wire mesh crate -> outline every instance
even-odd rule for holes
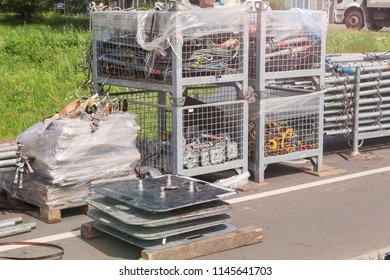
[[[266,81],[272,79],[298,77],[303,77],[318,76],[324,79],[325,65],[325,55],[327,20],[327,14],[323,11],[313,11],[297,9],[293,9],[288,11],[255,11],[251,13],[249,32],[249,84],[259,90],[263,90],[266,85]]]
[[[247,80],[248,42],[248,28],[247,11],[228,8],[222,13],[216,9],[198,9],[183,11],[106,11],[98,12],[92,15],[93,52],[93,69],[95,85],[100,84],[111,84],[115,85],[172,92],[177,86]]]
[[[138,116],[138,123],[141,128],[138,135],[137,143],[141,156],[141,165],[156,168],[164,173],[192,176],[211,173],[218,171],[233,169],[244,172],[248,171],[248,149],[247,145],[248,133],[247,123],[248,119],[248,102],[240,98],[239,90],[234,86],[217,87],[213,86],[206,86],[186,89],[185,96],[180,104],[176,104],[170,93],[158,92],[148,92],[142,91],[129,94],[125,96],[126,108]]]
[[[249,142],[249,169],[254,172],[256,182],[264,182],[264,173],[268,164],[282,162],[288,160],[310,158],[316,170],[321,168],[322,163],[323,123],[323,92],[316,92],[310,93],[282,88],[274,88],[270,87],[258,97],[250,105]]]

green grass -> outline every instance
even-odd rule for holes
[[[390,51],[390,32],[373,32],[364,30],[362,31],[342,29],[343,30],[335,29],[329,29],[327,33],[327,53],[344,53],[379,52],[383,52]]]
[[[44,23],[27,25],[7,15],[0,15],[0,137],[0,141],[14,139],[21,132],[33,124],[45,118],[54,114],[64,106],[75,99],[75,94],[78,87],[83,83],[85,75],[76,71],[76,65],[85,57],[86,45],[90,40],[89,25],[89,17],[66,17],[53,14],[46,15]]]
[[[46,15],[43,23],[25,24],[8,14],[0,14],[0,141],[13,140],[20,133],[30,126],[54,114],[76,98],[76,91],[82,84],[85,78],[85,74],[76,71],[76,66],[85,56],[87,46],[90,41],[89,17],[83,16],[67,16],[51,13]],[[390,44],[390,33],[384,32],[354,31],[329,29],[327,43],[327,53],[370,52],[388,51]],[[80,95],[87,95],[89,90],[83,90]]]

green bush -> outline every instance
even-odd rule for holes
[[[19,17],[27,22],[30,22],[42,20],[42,12],[50,10],[51,4],[51,0],[0,0],[0,6],[3,11],[13,12],[19,16]]]
[[[87,11],[89,0],[88,2],[84,0],[68,0],[67,2],[68,6],[67,11],[68,13],[77,14],[82,13],[86,13]]]
[[[287,5],[285,0],[270,0],[268,1],[270,5],[270,7],[274,10],[283,10],[290,9],[289,5]]]

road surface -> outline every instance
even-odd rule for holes
[[[361,150],[365,154],[369,153],[382,158],[374,160],[347,160],[340,155],[351,151],[344,138],[330,138],[325,141],[324,164],[346,172],[323,177],[319,177],[298,171],[298,167],[309,166],[308,162],[299,161],[292,163],[270,165],[266,171],[266,181],[270,184],[256,191],[242,192],[227,199],[232,205],[232,224],[239,228],[249,226],[254,226],[264,229],[263,243],[235,249],[199,258],[210,260],[220,259],[279,260],[289,259],[296,260],[337,260],[375,257],[378,253],[383,254],[390,246],[390,222],[389,218],[390,208],[390,138],[367,140]],[[63,259],[78,260],[139,259],[141,249],[112,237],[105,236],[89,240],[81,239],[79,229],[82,224],[91,220],[89,217],[74,210],[63,210],[61,223],[46,224],[26,214],[4,211],[0,213],[0,220],[22,215],[25,222],[32,221],[37,222],[37,228],[28,233],[2,238],[1,241],[14,241],[37,240],[53,243],[61,246],[66,250]],[[23,254],[23,248],[6,251],[0,246],[0,254]]]

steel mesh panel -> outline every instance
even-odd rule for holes
[[[273,11],[261,12],[265,26],[261,26],[261,22],[258,22],[258,13],[255,12],[251,13],[249,33],[249,79],[257,79],[256,68],[260,66],[260,70],[266,73],[277,72],[285,72],[294,71],[290,73],[286,73],[286,76],[296,76],[298,70],[323,69],[325,63],[321,59],[321,54],[325,47],[325,41],[322,37],[323,31],[327,26],[323,11],[309,11],[300,12],[296,11]],[[259,56],[264,55],[261,60],[263,65],[256,66],[256,57],[261,57]],[[261,46],[258,46],[257,36],[261,36],[260,40]],[[260,52],[260,48],[265,48],[264,54]],[[261,32],[256,31],[261,27]]]
[[[240,100],[241,91],[236,86],[232,85],[225,84],[224,86],[218,86],[212,85],[208,86],[190,87],[188,89],[188,93],[187,95],[200,101],[206,103],[215,103]]]
[[[170,141],[172,133],[172,112],[169,105],[170,96],[168,93],[156,92],[145,92],[141,92],[124,95],[128,111],[137,114],[137,123],[139,124],[140,128],[137,139],[137,147],[141,156],[141,165],[154,167],[161,170],[165,170],[168,172],[171,170],[170,163],[172,159]]]
[[[319,129],[320,123],[320,96],[316,95],[306,98],[305,94],[286,92],[272,89],[265,93],[261,96],[259,117],[263,120],[259,123],[264,125],[260,127],[260,152],[256,153],[256,127],[254,122],[249,122],[249,162],[254,163],[256,155],[262,158],[267,158],[288,155],[297,158],[302,154],[310,150],[315,150],[319,148],[320,142],[320,133]],[[298,98],[288,100],[293,96]],[[280,106],[275,104],[282,104]]]
[[[184,107],[183,130],[183,144],[185,141],[183,162],[186,169],[190,169],[215,165],[239,159],[243,159],[243,147],[242,136],[244,132],[243,118],[244,110],[242,101],[219,105],[221,103],[210,104],[206,104]]]
[[[138,134],[137,145],[140,152],[142,165],[154,167],[166,173],[172,173],[173,151],[182,152],[182,161],[177,163],[182,169],[190,170],[234,162],[245,160],[243,136],[247,134],[247,128],[244,124],[245,108],[245,101],[238,99],[238,90],[232,86],[219,87],[211,86],[188,88],[183,106],[173,107],[170,93],[159,92],[136,92],[125,96],[128,110],[137,115],[140,130]],[[177,121],[181,123],[174,123],[172,115],[173,110],[179,110],[182,118]],[[172,146],[173,137],[177,137],[178,148]],[[180,128],[177,135],[173,135],[173,126]],[[211,170],[203,170],[204,175]]]
[[[242,34],[224,33],[218,33],[189,40],[184,39],[183,50],[182,48],[183,70],[183,77],[218,76],[243,73],[243,41]]]
[[[139,17],[141,12],[132,11],[119,13],[109,12],[98,13],[92,27],[94,45],[95,75],[104,80],[106,84],[111,84],[110,79],[172,85],[175,60],[181,65],[181,78],[211,77],[216,78],[229,75],[244,73],[244,23],[238,28],[231,32],[226,32],[226,27],[229,23],[229,18],[222,19],[217,25],[200,24],[200,26],[188,27],[182,30],[180,23],[185,21],[186,14],[179,13],[174,19],[178,22],[177,33],[167,37],[165,33],[167,28],[172,28],[170,20],[174,12],[159,12],[151,13],[143,19],[143,39],[149,43],[156,40],[160,43],[147,49],[139,44],[140,32]],[[197,80],[193,80],[194,85]]]

